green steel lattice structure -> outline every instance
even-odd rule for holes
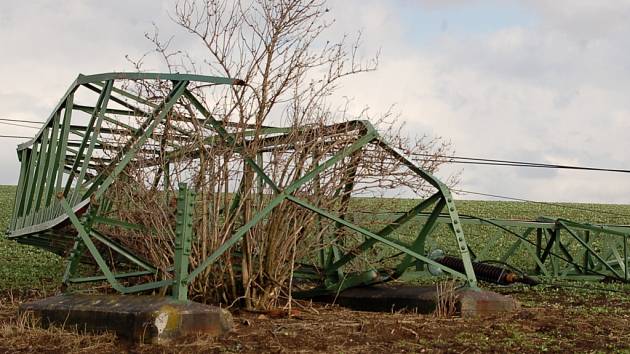
[[[628,239],[630,229],[622,226],[590,225],[563,220],[513,221],[460,217],[448,187],[383,140],[368,121],[353,121],[326,127],[325,135],[340,131],[356,131],[356,139],[334,155],[315,166],[290,185],[280,188],[265,171],[260,162],[243,155],[243,161],[274,194],[265,207],[239,228],[197,267],[189,269],[188,256],[193,235],[190,225],[194,207],[194,193],[181,184],[177,201],[177,236],[171,273],[163,279],[125,287],[120,279],[157,274],[156,267],[97,230],[95,225],[133,229],[139,226],[106,217],[106,211],[116,207],[105,198],[105,192],[119,177],[129,163],[137,161],[139,153],[177,159],[184,154],[177,140],[160,133],[166,117],[180,100],[186,100],[202,118],[200,122],[209,133],[207,144],[227,144],[238,152],[245,147],[230,129],[233,124],[227,119],[216,119],[190,89],[190,85],[245,85],[241,80],[197,75],[150,73],[109,73],[78,77],[66,92],[36,136],[16,149],[21,166],[14,211],[6,237],[22,243],[33,245],[67,257],[68,261],[64,279],[65,284],[106,280],[118,292],[129,293],[170,286],[174,297],[185,301],[187,285],[231,248],[238,245],[245,234],[283,202],[291,202],[364,237],[364,241],[345,254],[332,244],[329,255],[297,275],[321,279],[320,291],[332,292],[353,286],[376,283],[398,278],[412,267],[435,266],[474,288],[478,285],[471,261],[484,259],[498,239],[508,238],[514,241],[499,259],[506,262],[520,249],[529,253],[536,273],[541,276],[613,278],[628,281]],[[371,231],[350,221],[344,216],[321,208],[295,194],[298,189],[338,162],[367,147],[378,147],[399,161],[434,188],[434,193],[378,231]],[[442,265],[427,256],[425,246],[438,224],[447,225],[465,267],[463,273]],[[370,269],[358,274],[343,274],[344,266],[376,245],[384,245],[402,254],[402,259],[392,272]],[[127,89],[121,83],[131,81],[155,82],[169,88],[168,94],[157,104]],[[496,234],[477,250],[467,244],[463,226],[486,225],[496,230]],[[245,136],[261,134],[264,150],[280,145],[293,128],[264,127],[256,132],[245,132]],[[391,236],[401,227],[418,218],[422,221],[414,241],[404,242]],[[77,266],[86,256],[87,252],[102,274],[89,277],[76,277]],[[105,251],[117,254],[120,259],[140,270],[116,273],[104,256]],[[82,90],[96,94],[96,101],[91,105],[75,104],[75,98]],[[181,127],[176,130],[180,139],[185,139],[190,132]],[[122,144],[110,138],[121,135],[128,137]],[[135,125],[128,124],[129,116],[140,122]],[[163,150],[147,148],[149,142]],[[105,150],[115,154],[104,155]]]

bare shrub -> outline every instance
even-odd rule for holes
[[[364,126],[349,118],[346,107],[332,107],[328,100],[342,78],[375,70],[379,56],[361,62],[357,56],[361,36],[352,42],[346,35],[338,43],[324,42],[322,35],[330,24],[324,2],[312,0],[253,1],[181,0],[175,5],[174,20],[197,40],[207,55],[196,60],[189,54],[172,48],[172,41],[162,41],[157,32],[147,36],[170,71],[208,74],[243,79],[244,85],[224,86],[198,85],[189,89],[208,113],[204,113],[188,98],[180,100],[134,159],[107,192],[106,199],[116,207],[108,211],[108,216],[143,226],[137,230],[99,226],[100,230],[156,265],[161,271],[159,277],[168,276],[173,257],[175,199],[178,182],[188,182],[197,192],[193,245],[190,265],[195,268],[230,238],[238,228],[251,222],[282,191],[303,180],[312,169],[355,143],[364,133]],[[246,233],[241,242],[225,253],[190,284],[190,297],[197,301],[230,303],[240,298],[248,308],[272,308],[280,305],[279,300],[290,298],[290,281],[297,260],[313,260],[331,242],[350,247],[354,236],[307,210],[284,200]],[[430,187],[378,145],[368,145],[348,156],[338,160],[297,187],[292,194],[343,218],[347,217],[351,196],[376,194],[405,187],[422,196]],[[426,171],[435,171],[444,160],[436,156],[451,153],[451,144],[440,138],[422,137],[415,139],[405,137],[390,111],[373,121],[392,145],[411,153],[435,155],[417,161]],[[160,103],[172,87],[169,82],[127,82],[125,88],[146,98],[147,110]],[[127,135],[113,136],[111,143],[117,147],[129,143]],[[290,128],[271,134],[269,129],[274,121]],[[269,177],[270,183],[255,170],[252,160]],[[141,116],[129,125],[141,128],[145,122]],[[143,67],[143,59],[133,61],[140,71]],[[361,259],[346,268],[362,267]],[[119,150],[112,149],[108,159],[114,159]],[[370,119],[366,111],[358,119]]]
[[[450,317],[455,315],[456,311],[456,303],[457,299],[455,291],[455,281],[451,279],[439,282],[436,286],[436,295],[437,299],[436,304],[436,308],[434,314],[437,317]]]

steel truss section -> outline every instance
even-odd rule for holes
[[[542,275],[602,274],[628,280],[627,230],[572,223],[566,220],[540,222],[523,233],[514,232],[506,222],[460,217],[448,187],[438,179],[418,166],[381,138],[373,126],[367,121],[354,121],[317,128],[248,127],[237,136],[233,129],[236,123],[214,117],[189,88],[193,82],[199,84],[244,86],[245,82],[235,79],[195,75],[148,73],[109,73],[78,77],[58,103],[42,128],[32,140],[18,146],[17,153],[21,164],[14,211],[7,234],[9,239],[39,247],[67,257],[64,284],[106,281],[119,292],[129,293],[169,286],[177,299],[186,300],[187,285],[215,262],[282,203],[292,203],[334,223],[338,230],[348,230],[362,236],[364,241],[346,252],[336,245],[337,238],[330,237],[328,250],[322,250],[319,261],[295,275],[322,281],[319,292],[331,292],[354,286],[377,283],[399,278],[410,268],[428,264],[464,281],[469,287],[476,288],[477,282],[471,261],[482,253],[475,255],[466,242],[463,225],[477,222],[495,226],[518,238],[513,248],[535,247],[533,254]],[[96,229],[96,225],[140,231],[141,226],[109,218],[107,212],[115,207],[103,196],[130,163],[159,167],[164,179],[168,178],[168,164],[161,166],[158,157],[166,157],[168,161],[198,158],[199,151],[186,150],[180,142],[190,138],[191,131],[177,125],[170,125],[173,132],[167,136],[163,130],[167,116],[184,123],[193,121],[208,133],[204,141],[207,146],[224,144],[240,154],[243,162],[257,175],[259,183],[272,191],[272,195],[263,207],[240,227],[202,262],[189,271],[188,258],[191,240],[195,237],[190,227],[194,200],[193,192],[183,184],[179,188],[176,238],[173,263],[166,273],[159,273],[156,267]],[[295,192],[336,164],[368,148],[380,148],[434,188],[434,193],[378,231],[372,231],[348,220],[344,214],[323,209]],[[343,132],[353,132],[355,138],[344,147],[307,171],[292,183],[281,188],[265,170],[257,156],[280,146],[287,147],[296,128],[306,136],[330,136]],[[425,246],[439,223],[448,224],[458,257],[462,259],[465,268],[463,273],[438,263],[427,256]],[[345,266],[377,245],[385,245],[404,256],[394,270],[366,269],[360,273],[343,271]],[[120,81],[144,81],[157,83],[168,89],[161,102],[155,102],[126,89]],[[390,236],[415,218],[423,220],[412,242],[403,242]],[[609,251],[596,250],[592,240],[601,233],[624,238],[610,242]],[[78,264],[85,261],[95,264],[102,274],[88,277],[76,277]],[[584,250],[580,259],[568,251],[566,242],[557,235],[560,229]],[[202,119],[173,113],[173,108],[184,99]],[[98,95],[93,105],[81,105],[74,102],[81,89]],[[125,287],[121,279],[150,276],[157,280]],[[565,257],[570,267],[549,269],[548,261]],[[261,143],[255,153],[251,153],[247,138],[256,135]],[[111,259],[118,264],[130,265],[138,269],[116,272],[112,266]],[[539,236],[532,247],[528,238],[534,229]],[[133,117],[138,123],[134,126],[122,117]],[[354,187],[353,181],[343,187],[350,193]],[[77,114],[83,114],[82,124],[77,124]],[[124,135],[124,142],[111,138]],[[103,254],[117,254],[108,260]],[[241,191],[237,191],[233,202],[238,200]],[[350,164],[347,174],[354,175]]]
[[[630,282],[629,268],[630,264],[630,226],[582,223],[560,218],[540,217],[532,221],[491,219],[474,216],[462,215],[460,220],[468,234],[479,233],[485,235],[479,238],[480,242],[468,244],[474,262],[515,266],[529,275],[541,279],[592,280],[597,281],[601,280]],[[450,220],[442,214],[436,221],[440,224],[451,225]],[[420,217],[425,220],[430,217],[425,214]]]
[[[34,245],[62,255],[67,255],[68,260],[64,280],[66,284],[107,280],[114,289],[124,293],[137,292],[164,286],[172,286],[174,297],[186,299],[186,286],[229,249],[237,244],[247,232],[283,202],[288,201],[335,222],[339,228],[346,228],[364,236],[366,240],[353,251],[341,255],[336,248],[329,253],[334,255],[316,266],[326,271],[326,289],[339,289],[353,285],[384,281],[383,276],[371,270],[359,275],[344,275],[342,269],[348,262],[378,243],[389,246],[407,255],[389,278],[399,277],[407,268],[419,261],[434,265],[476,287],[476,281],[464,235],[453,199],[447,187],[433,176],[417,166],[382,140],[370,123],[365,121],[354,121],[322,128],[324,132],[306,127],[301,129],[307,133],[330,134],[340,131],[356,130],[360,132],[354,142],[314,168],[292,184],[281,189],[255,160],[243,153],[243,160],[274,193],[267,205],[233,233],[231,237],[194,269],[188,272],[187,257],[191,237],[189,228],[183,228],[177,237],[174,263],[165,279],[128,287],[121,285],[120,279],[157,274],[156,268],[107,236],[93,229],[96,224],[132,229],[139,226],[108,218],[105,212],[111,207],[103,197],[104,193],[131,161],[138,162],[138,154],[142,152],[146,166],[159,163],[145,157],[160,151],[148,149],[146,143],[152,140],[169,146],[168,158],[172,160],[196,158],[195,151],[184,151],[177,141],[188,137],[185,130],[176,128],[177,134],[166,139],[159,132],[158,128],[178,101],[184,99],[191,103],[204,118],[199,122],[213,133],[205,140],[207,144],[227,144],[238,152],[246,149],[247,141],[240,142],[227,130],[233,123],[215,118],[187,88],[191,82],[219,85],[245,85],[241,80],[194,75],[147,73],[110,73],[78,77],[57,105],[43,127],[33,139],[17,147],[21,166],[14,211],[7,236],[19,242]],[[396,221],[378,232],[372,232],[294,195],[299,188],[339,161],[369,146],[381,147],[437,189],[435,193]],[[441,265],[425,256],[423,246],[442,210],[447,210],[460,255],[467,266],[465,274]],[[116,85],[121,80],[148,80],[172,83],[170,91],[159,105]],[[412,244],[404,244],[387,236],[424,210],[432,210],[431,215]],[[263,142],[260,153],[285,143],[293,128],[264,127],[256,131],[246,131],[245,135],[261,134]],[[122,261],[137,266],[141,270],[115,273],[102,254],[107,251],[117,254]],[[182,187],[179,195],[188,196],[179,202],[178,226],[186,224],[192,210],[187,189]],[[76,278],[77,265],[87,258],[96,263],[102,275]],[[75,104],[74,100],[78,90],[87,90],[99,94],[93,106]],[[72,123],[77,112],[90,114],[88,121],[82,125]],[[117,144],[106,137],[120,134],[131,138],[124,144]],[[143,121],[137,128],[128,124],[120,116],[132,116]],[[105,157],[97,153],[106,149],[117,152],[114,156]],[[108,123],[116,128],[104,127]]]

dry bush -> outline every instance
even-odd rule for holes
[[[457,310],[456,307],[457,298],[456,294],[455,281],[451,279],[439,282],[436,286],[436,296],[437,300],[434,315],[438,317],[451,317],[455,315]]]
[[[154,132],[150,143],[146,144],[106,193],[107,207],[103,207],[108,216],[143,226],[142,231],[99,226],[100,230],[160,268],[159,278],[168,277],[173,258],[175,221],[175,200],[178,183],[186,182],[197,191],[191,266],[197,266],[267,205],[276,194],[302,178],[314,167],[352,145],[363,133],[360,125],[348,119],[347,107],[332,107],[328,101],[341,79],[375,69],[378,57],[361,62],[357,56],[361,36],[355,42],[344,36],[338,43],[324,42],[322,36],[330,24],[324,2],[311,0],[251,1],[204,1],[182,0],[177,3],[173,17],[176,23],[193,36],[208,55],[195,60],[184,51],[173,49],[171,40],[163,42],[158,33],[147,35],[170,71],[208,74],[243,79],[246,85],[221,87],[209,85],[190,86],[191,92],[222,125],[235,141],[223,139],[188,99],[181,99]],[[240,298],[248,308],[271,308],[290,297],[290,283],[296,260],[316,260],[321,249],[334,242],[342,248],[353,245],[354,235],[336,228],[334,224],[286,200],[248,231],[240,243],[224,254],[190,284],[190,298],[197,301],[231,303]],[[299,187],[293,194],[343,218],[347,218],[350,196],[377,195],[405,187],[422,196],[429,189],[425,183],[379,146],[369,145],[336,163]],[[374,121],[391,145],[410,153],[435,155],[417,161],[426,171],[435,171],[444,160],[436,156],[451,153],[451,143],[439,138],[407,138],[389,111]],[[147,110],[160,103],[172,87],[171,82],[125,82],[125,89],[147,98]],[[263,130],[274,122],[293,128],[284,134],[264,135]],[[278,191],[264,181],[244,159],[255,160],[276,186]],[[110,139],[113,146],[129,144],[129,136],[119,135]],[[141,128],[147,124],[142,116],[129,125]],[[345,267],[362,269],[361,259]],[[105,158],[114,159],[120,150],[113,149]],[[143,58],[133,62],[141,71]],[[359,118],[369,119],[365,110]]]

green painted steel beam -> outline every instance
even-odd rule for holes
[[[424,244],[429,233],[433,228],[436,222],[438,216],[446,204],[444,198],[440,198],[435,207],[433,211],[424,225],[422,226],[416,239],[410,248],[416,252],[420,254],[424,254]],[[412,261],[412,256],[407,254],[396,268],[396,273],[398,276],[402,275],[405,270],[411,265]]]
[[[66,200],[62,197],[61,204],[70,220],[77,231],[82,242],[90,253],[108,282],[115,290],[123,294],[143,291],[171,285],[173,281],[171,280],[164,280],[126,287],[119,283],[115,276],[90,238],[90,237],[84,226],[78,218]]]
[[[249,222],[237,229],[233,235],[228,239],[196,268],[189,274],[189,281],[192,280],[230,248],[236,244],[250,229],[271,212],[292,193],[323,171],[372,141],[377,135],[376,131],[372,128],[367,130],[366,135],[358,139],[352,144],[338,153],[333,157],[315,167],[303,176],[295,181],[285,188],[285,190],[276,195],[266,206],[251,218]]]
[[[400,227],[404,225],[418,215],[423,210],[441,198],[440,194],[436,193],[409,210],[405,213],[376,233],[377,234],[383,237],[387,236]],[[378,240],[373,238],[369,238],[357,247],[344,255],[337,261],[331,264],[327,269],[327,271],[334,271],[346,264],[360,254],[366,251],[376,244]]]
[[[427,257],[419,254],[409,248],[399,244],[356,225],[345,220],[341,219],[336,216],[305,201],[293,196],[288,195],[286,198],[291,201],[324,217],[339,223],[348,228],[365,236],[372,238],[397,250],[413,257],[419,260],[443,270],[456,277],[467,280],[467,275],[456,271],[439,263],[438,263]]]
[[[135,156],[138,151],[161,122],[185,91],[188,81],[179,81],[173,88],[160,107],[156,108],[152,114],[153,118],[140,136],[130,142],[113,160],[112,164],[116,163],[111,171],[103,171],[92,184],[85,194],[87,196],[94,194],[98,199],[105,191],[118,175]]]
[[[188,283],[189,259],[191,251],[193,218],[193,214],[195,201],[195,193],[184,183],[179,183],[179,192],[177,201],[176,230],[174,266],[174,280],[172,290],[172,294],[173,298],[179,301],[187,301],[188,293]]]
[[[583,241],[580,237],[576,235],[575,231],[570,228],[569,224],[562,220],[558,220],[558,223],[563,226],[568,233],[572,236],[584,247],[607,268],[610,272],[614,274],[617,278],[621,279],[625,278],[618,271],[613,268],[602,258],[600,254],[595,251],[590,245]]]
[[[97,103],[88,123],[89,130],[86,131],[76,155],[77,156],[71,168],[70,173],[67,179],[65,188],[63,193],[65,197],[71,197],[71,201],[77,195],[79,188],[85,177],[86,164],[87,159],[81,167],[81,169],[78,169],[87,147],[87,156],[90,157],[96,143],[98,136],[98,130],[102,121],[101,109],[107,106],[107,102],[111,93],[111,88],[113,85],[113,81],[110,81],[106,84],[108,89],[104,90],[99,96]],[[77,175],[76,169],[78,172],[79,178],[76,179],[75,190],[74,194],[69,194]]]
[[[29,150],[21,150],[22,161],[20,165],[20,172],[15,196],[14,201],[14,209],[10,224],[9,231],[14,231],[17,225],[17,221],[20,214],[20,210],[22,209],[24,185],[26,181],[28,170],[28,154]]]
[[[235,85],[245,85],[244,81],[238,79],[190,74],[151,73],[147,72],[114,72],[91,75],[86,75],[80,74],[76,81],[78,85],[89,83],[99,82],[113,80],[132,80],[136,81],[141,80],[180,81],[188,81],[205,82],[214,84]]]
[[[146,260],[136,255],[130,250],[116,242],[108,237],[97,231],[93,229],[89,231],[91,237],[105,245],[110,249],[116,252],[135,264],[148,271],[153,273],[157,272],[157,268]],[[91,221],[94,223],[94,220]]]
[[[107,281],[107,276],[91,276],[89,277],[83,277],[71,278],[67,279],[67,283],[79,284],[82,283],[94,282]],[[114,279],[121,279],[152,275],[156,273],[149,271],[136,271],[134,272],[130,272],[119,274],[114,274]]]

